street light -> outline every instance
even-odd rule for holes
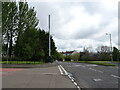
[[[105,34],[110,36],[110,45],[111,51],[110,58],[111,56],[111,61],[113,61],[112,54],[112,44],[111,40],[112,42],[111,35],[110,33],[107,33]]]
[[[51,53],[51,38],[50,25],[50,14],[48,17],[49,26],[48,24],[49,32],[49,61],[52,62]]]
[[[49,16],[49,58],[51,55],[51,44],[50,33],[50,14]]]

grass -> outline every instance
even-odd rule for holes
[[[109,61],[70,61],[73,62],[84,63],[93,64],[105,66],[117,66],[114,64],[109,63]]]
[[[31,61],[0,61],[0,64],[46,64],[44,62],[40,62],[36,61],[37,62]]]
[[[120,63],[120,61],[114,61],[112,62],[116,62]]]

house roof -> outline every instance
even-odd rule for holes
[[[71,54],[75,51],[67,51],[65,52],[61,52],[61,54]]]

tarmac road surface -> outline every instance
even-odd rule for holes
[[[84,88],[106,88],[106,90],[108,90],[111,88],[117,88],[117,90],[118,90],[118,88],[120,85],[120,75],[119,77],[120,73],[119,75],[118,72],[120,68],[117,66],[104,66],[92,64],[81,63],[67,62],[58,62],[59,64],[60,65],[65,68],[65,70],[73,76],[73,78],[75,81],[79,86],[79,87]],[[107,89],[108,87],[109,89]]]

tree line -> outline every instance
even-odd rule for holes
[[[70,60],[77,61],[120,61],[120,51],[115,47],[113,47],[113,51],[111,53],[111,48],[107,46],[100,46],[96,48],[96,52],[92,53],[94,52],[90,52],[89,48],[84,48],[83,52],[77,52],[70,55],[63,55],[59,53],[60,55],[59,61],[64,61],[62,60],[68,61],[72,61]]]
[[[84,60],[84,59],[88,60],[101,61],[120,61],[120,54],[119,50],[115,47],[112,47],[112,51],[111,52],[111,47],[105,46],[100,46],[96,48],[96,53],[93,53],[88,50],[90,49],[86,49],[84,50],[84,54],[82,54],[80,60]]]
[[[3,60],[10,60],[35,61],[41,61],[46,62],[50,60],[49,57],[48,53],[48,49],[49,43],[48,44],[49,36],[49,32],[45,32],[45,30],[41,30],[38,26],[39,21],[37,17],[36,16],[36,12],[34,8],[35,7],[29,7],[27,2],[2,2],[2,41],[2,50]],[[52,37],[52,36],[50,37],[51,41],[51,57],[53,60],[56,59],[57,55],[57,53],[54,41]]]

